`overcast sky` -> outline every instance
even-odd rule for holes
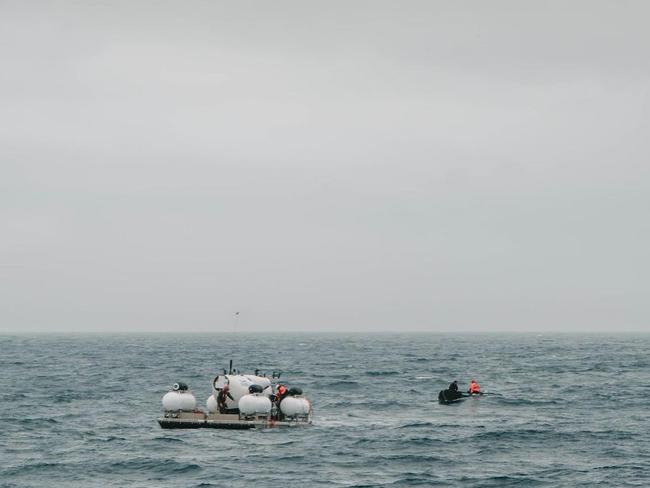
[[[622,1],[492,2],[421,1],[233,2],[197,1],[52,2],[0,1],[0,331],[232,331],[234,311],[240,311],[239,331],[591,331],[650,331],[650,3]]]

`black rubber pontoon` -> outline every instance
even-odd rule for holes
[[[438,399],[440,404],[444,404],[446,405],[460,402],[467,398],[480,396],[484,394],[483,392],[470,394],[471,393],[464,393],[446,389],[448,390],[442,390],[439,392]]]
[[[451,391],[453,390],[442,390],[439,392],[438,399],[440,404],[449,404],[459,402],[461,401],[469,396],[457,391]]]

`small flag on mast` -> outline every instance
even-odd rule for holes
[[[239,316],[240,312],[238,311],[234,313],[233,327],[232,332],[235,333],[237,328]]]

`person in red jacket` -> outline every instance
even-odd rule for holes
[[[276,396],[276,400],[278,405],[287,394],[288,390],[285,385],[281,384],[279,384],[277,388]]]
[[[479,394],[481,393],[481,389],[479,384],[477,383],[475,379],[472,379],[468,390],[468,393],[473,394]]]

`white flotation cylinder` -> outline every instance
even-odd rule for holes
[[[266,414],[270,413],[272,406],[270,399],[262,393],[258,394],[250,394],[242,396],[239,400],[239,410],[241,414],[245,415]]]
[[[214,413],[218,411],[218,403],[214,395],[210,395],[207,400],[206,402],[206,406],[209,413]]]
[[[167,411],[176,411],[180,410],[189,411],[193,411],[196,407],[196,400],[193,394],[188,391],[171,391],[163,396],[162,400],[163,408]]]
[[[308,399],[303,397],[285,397],[280,404],[280,409],[283,414],[289,417],[300,416],[304,416],[309,414],[311,407],[311,405]]]

